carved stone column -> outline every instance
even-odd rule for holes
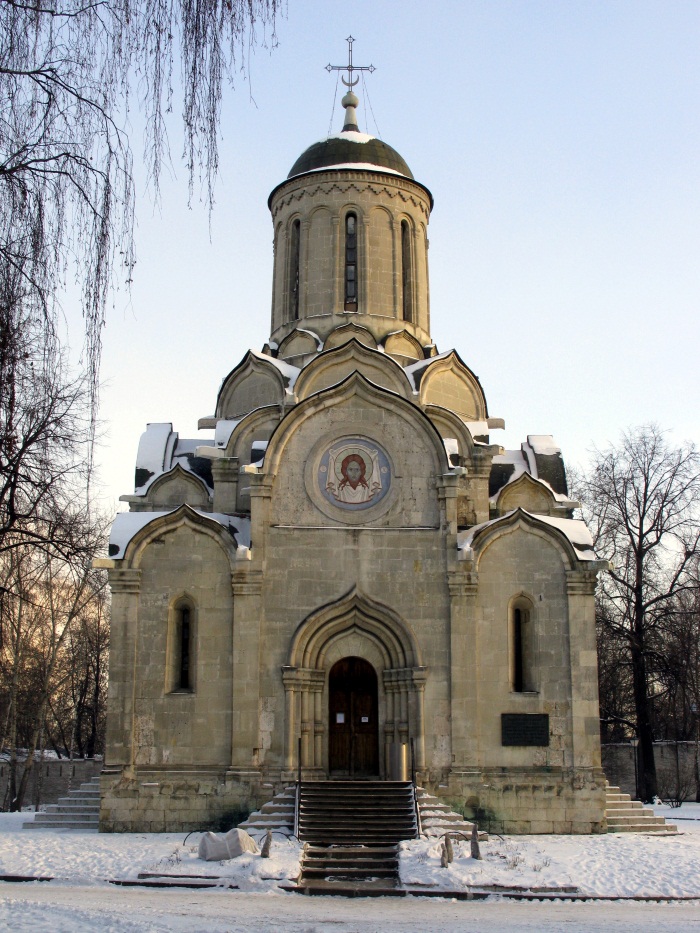
[[[569,612],[569,644],[572,685],[571,694],[573,761],[573,767],[601,767],[600,748],[597,651],[595,628],[595,591],[597,571],[608,564],[604,562],[595,562],[595,569],[569,570],[566,575]]]
[[[344,299],[345,295],[344,288],[344,271],[345,261],[340,218],[337,212],[332,218],[332,247],[333,277],[333,287],[332,308],[334,313],[339,314],[344,311]]]
[[[213,511],[229,514],[236,512],[239,468],[239,459],[222,457],[211,461],[214,484]]]
[[[310,251],[309,242],[309,234],[310,224],[308,219],[305,218],[300,221],[299,238],[299,268],[300,286],[298,320],[302,320],[307,315],[308,301],[308,294],[310,274],[309,265],[309,255]],[[287,301],[291,301],[291,289],[288,285],[288,292]],[[293,320],[290,308],[288,315],[288,320]],[[291,276],[291,268],[287,280],[289,283]]]
[[[448,571],[448,584],[450,597],[451,717],[452,758],[458,767],[477,764],[479,757],[479,680],[477,673],[479,666],[479,633],[475,615],[475,610],[478,587],[478,575],[472,568],[472,560],[454,562],[452,570]]]
[[[284,767],[287,772],[292,772],[296,764],[296,754],[295,749],[297,733],[296,722],[296,700],[297,668],[285,667],[281,670],[285,692],[285,731],[284,754]]]
[[[136,686],[138,653],[139,601],[141,569],[122,569],[117,565],[109,569],[109,581],[112,594],[110,672],[105,762],[105,766],[134,766],[134,741],[135,719],[134,697]]]
[[[260,672],[259,657],[262,617],[262,572],[258,561],[252,559],[250,550],[240,549],[235,569],[232,573],[233,607],[232,669],[232,768],[247,771],[253,769],[259,746],[259,722]]]
[[[415,711],[414,742],[416,766],[416,770],[424,770],[426,761],[425,752],[425,727],[424,704],[424,692],[426,680],[426,669],[422,667],[412,668],[411,674],[413,703]]]

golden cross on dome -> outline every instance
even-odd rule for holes
[[[342,71],[347,71],[349,76],[348,81],[343,77],[340,78],[346,86],[350,88],[359,83],[359,76],[353,80],[353,72],[358,71],[367,71],[371,73],[376,70],[373,65],[365,66],[357,66],[353,64],[353,58],[352,45],[355,40],[351,35],[346,40],[348,43],[348,64],[341,66],[334,66],[329,63],[325,68],[329,73],[333,70]]]

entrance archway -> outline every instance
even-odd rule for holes
[[[353,767],[383,777],[388,774],[391,746],[396,742],[405,744],[414,739],[416,769],[424,769],[425,749],[423,694],[427,674],[414,633],[395,611],[353,588],[345,596],[312,612],[298,627],[291,641],[287,664],[281,669],[285,692],[285,771],[293,773],[299,764],[309,776],[322,777],[332,772],[348,774]],[[349,721],[337,723],[335,713],[350,714],[347,693],[354,690],[353,713],[360,719],[355,724],[355,738],[358,748],[351,754],[349,740],[337,726],[350,726]],[[330,694],[332,689],[346,696],[345,706],[333,707]],[[330,677],[339,662],[352,662],[355,671],[341,674],[342,666]],[[363,736],[370,726],[374,737],[371,741]],[[362,688],[352,684],[353,676],[365,684]]]
[[[379,772],[378,727],[378,686],[376,673],[372,665],[362,658],[353,656],[343,658],[335,663],[329,672],[329,771],[331,775],[347,775],[351,777],[377,776]]]

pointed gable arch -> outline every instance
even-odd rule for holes
[[[289,364],[276,364],[272,358],[268,359],[249,350],[242,361],[225,379],[217,396],[216,419],[233,419],[238,418],[257,408],[273,404],[283,405],[287,388],[290,383],[290,376],[284,374],[280,367],[287,367],[296,372]]]
[[[485,395],[477,377],[453,350],[446,354],[432,358],[424,364],[417,364],[408,368],[414,379],[419,392],[421,406],[435,405],[450,409],[466,421],[485,421],[488,417],[488,413]]]
[[[496,503],[498,510],[501,515],[520,507],[529,512],[551,514],[554,510],[557,503],[552,490],[544,483],[534,478],[529,473],[523,473],[518,479],[503,486],[496,496]]]
[[[354,338],[357,341],[372,349],[377,349],[377,343],[371,332],[366,328],[353,322],[349,322],[336,328],[327,338],[324,344],[324,350],[332,349],[341,345]]]
[[[350,340],[330,350],[325,350],[305,367],[295,383],[295,392],[297,399],[301,401],[313,394],[341,382],[354,372],[360,372],[368,381],[394,392],[410,400],[413,394],[410,384],[401,366],[385,354],[369,348],[354,336]]]
[[[280,358],[285,360],[304,361],[308,358],[316,355],[321,350],[322,344],[319,337],[311,331],[299,328],[295,328],[280,344],[278,354]]]
[[[398,359],[400,363],[421,360],[425,357],[423,348],[418,340],[406,330],[401,330],[390,334],[384,339],[383,344],[386,354]]]
[[[378,409],[388,411],[410,424],[412,430],[418,431],[425,439],[433,457],[433,471],[440,475],[449,469],[445,449],[438,431],[419,408],[401,396],[370,382],[360,373],[355,371],[342,382],[318,392],[302,401],[289,411],[271,436],[266,455],[264,473],[276,474],[285,449],[290,439],[305,421],[315,415],[356,398]]]
[[[471,462],[473,458],[474,442],[470,430],[459,417],[452,411],[441,406],[433,405],[427,405],[424,410],[427,415],[438,431],[443,439],[453,439],[457,441],[459,457],[466,462]]]
[[[250,463],[250,456],[251,446],[254,441],[267,441],[270,437],[283,416],[283,407],[278,405],[271,405],[259,408],[251,412],[239,421],[229,436],[224,455],[228,458],[235,457],[242,463]]]
[[[580,559],[570,539],[561,529],[530,514],[521,508],[518,509],[475,529],[469,535],[471,548],[473,552],[475,568],[478,572],[479,563],[493,542],[504,536],[519,530],[548,541],[558,551],[565,569],[570,570],[575,569]]]
[[[124,565],[137,570],[148,547],[156,540],[181,528],[189,528],[215,542],[225,555],[233,570],[237,545],[231,533],[218,521],[199,512],[186,504],[173,511],[159,516],[150,521],[134,533],[124,548]]]
[[[292,637],[287,664],[292,668],[323,669],[326,653],[339,635],[346,635],[355,630],[369,639],[379,649],[386,669],[404,669],[422,666],[420,650],[415,634],[407,623],[393,610],[354,587],[339,599],[314,611],[301,623]]]
[[[211,504],[210,491],[203,479],[186,470],[178,463],[172,468],[159,476],[151,483],[142,499],[155,510],[177,507],[185,503],[196,508],[208,508]]]

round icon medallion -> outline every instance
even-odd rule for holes
[[[391,470],[388,458],[381,446],[367,439],[359,437],[346,437],[333,443],[323,452],[318,469],[318,486],[325,499],[341,509],[355,511],[362,510],[375,505],[385,497],[391,485]]]

